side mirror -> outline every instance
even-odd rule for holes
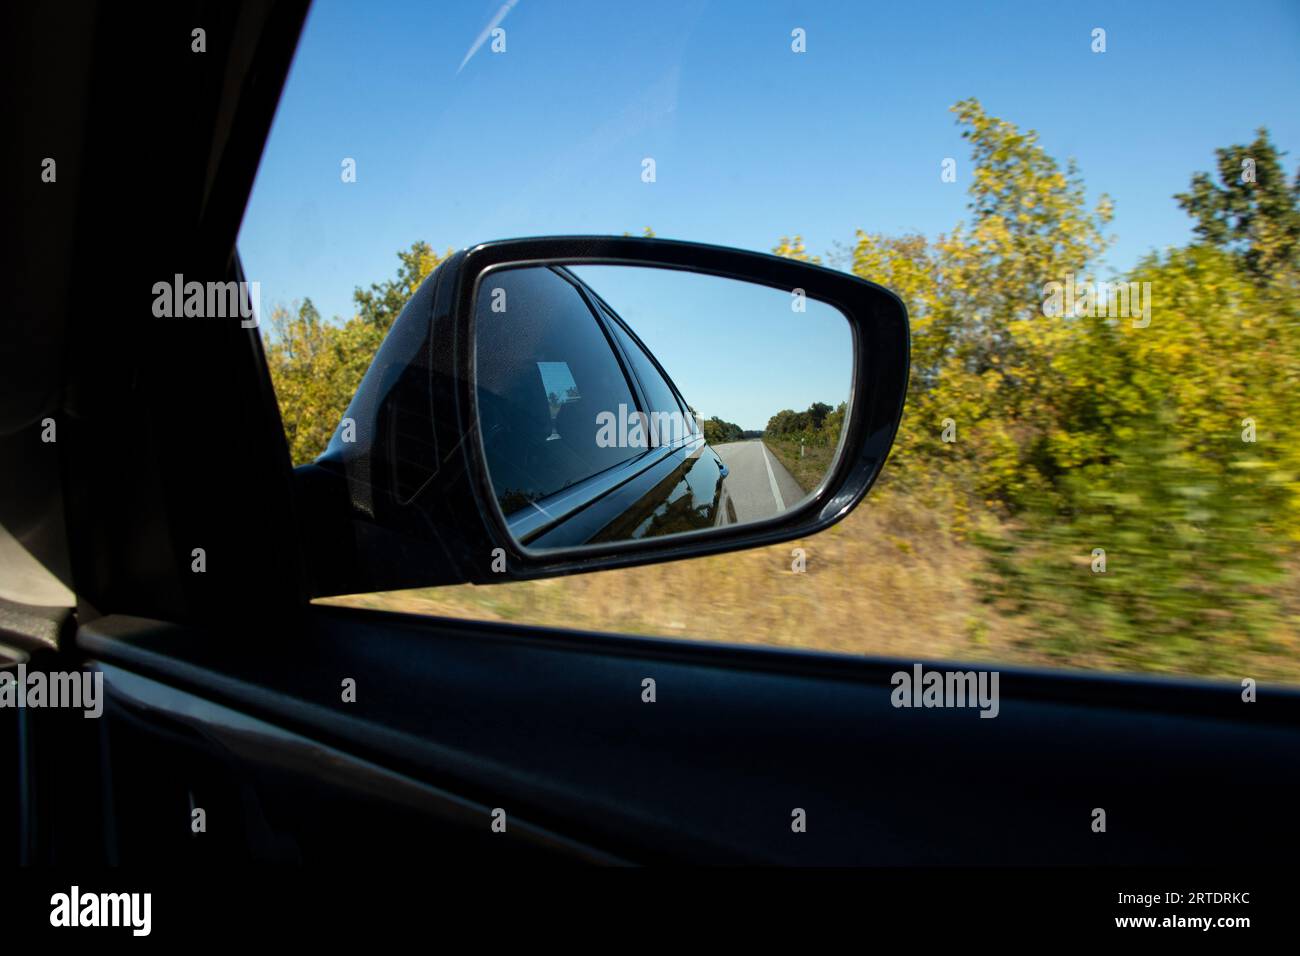
[[[703,555],[808,536],[843,518],[867,492],[885,460],[901,415],[908,374],[908,324],[904,303],[880,286],[843,273],[789,259],[705,245],[645,238],[567,237],[495,241],[455,254],[430,275],[396,320],[323,457],[297,470],[305,543],[314,560],[315,595],[538,577]]]

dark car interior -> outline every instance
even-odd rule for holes
[[[1270,686],[1247,708],[1235,684],[1004,668],[999,720],[960,710],[904,712],[890,706],[890,674],[911,662],[440,618],[322,605],[309,486],[294,477],[257,330],[230,323],[157,319],[149,314],[151,284],[175,273],[240,278],[235,236],[307,6],[279,2],[7,8],[0,34],[9,76],[11,156],[60,155],[58,188],[24,187],[12,217],[21,238],[0,355],[0,527],[75,596],[75,607],[0,602],[0,665],[102,671],[107,702],[100,721],[61,711],[0,711],[0,814],[6,822],[0,850],[11,862],[60,866],[438,861],[441,868],[519,862],[852,865],[1270,865],[1300,853],[1300,693]],[[429,567],[488,560],[450,538]],[[190,23],[209,23],[206,55],[190,54]],[[64,51],[45,69],[25,72],[38,48]],[[1089,828],[1092,808],[1107,807],[1108,832]],[[807,832],[791,832],[792,809],[806,810]],[[45,419],[56,422],[57,441],[40,440]],[[205,811],[206,833],[192,831],[195,808]],[[654,705],[643,702],[645,678],[658,687]]]

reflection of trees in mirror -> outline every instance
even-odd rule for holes
[[[815,402],[802,412],[785,409],[772,416],[763,435],[763,441],[781,463],[788,470],[805,493],[815,490],[830,469],[837,448],[846,410],[846,403],[842,402],[835,407],[822,402]]]
[[[703,430],[706,441],[711,445],[715,445],[744,440],[745,434],[739,425],[721,420],[716,415],[703,422]]]
[[[615,542],[677,534],[706,529],[717,524],[717,503],[715,486],[692,475],[692,462],[686,461],[673,470],[653,489],[592,539],[592,543]]]

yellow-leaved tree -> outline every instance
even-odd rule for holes
[[[294,466],[313,460],[323,452],[392,323],[425,278],[452,253],[450,249],[439,256],[428,243],[417,241],[407,250],[398,252],[400,265],[396,277],[353,292],[357,313],[346,321],[325,322],[309,298],[293,309],[279,304],[272,311],[269,330],[263,342]]]

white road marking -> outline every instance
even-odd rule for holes
[[[786,507],[780,492],[771,463],[770,453],[760,439],[758,443],[761,449],[769,480],[772,492],[777,505],[778,513],[783,512]]]

